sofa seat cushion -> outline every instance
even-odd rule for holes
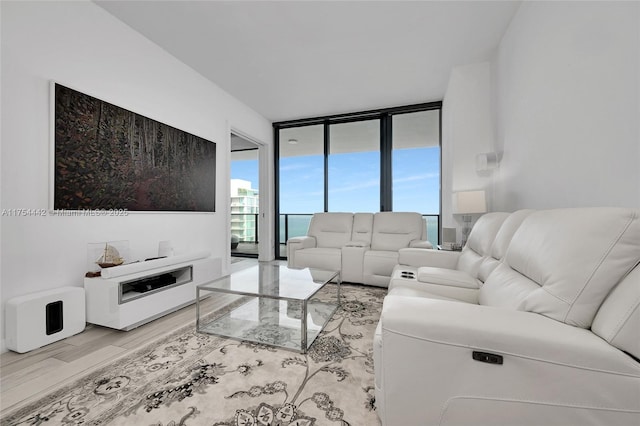
[[[466,272],[462,271],[441,268],[429,267],[419,267],[417,274],[417,278],[419,282],[451,286],[472,289],[479,289],[481,284],[479,280],[475,278]]]
[[[335,248],[309,248],[296,252],[296,263],[295,267],[301,268],[302,267],[307,267],[335,271],[341,270],[341,249]]]
[[[437,300],[456,301],[461,302],[461,300],[440,295],[432,293],[428,291],[412,287],[396,286],[389,291],[388,295],[425,298]]]
[[[478,290],[453,286],[426,283],[420,282],[414,279],[392,278],[389,285],[389,294],[393,294],[416,297],[423,297],[441,300],[458,301],[473,304],[478,304]]]

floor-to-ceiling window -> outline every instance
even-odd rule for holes
[[[440,193],[440,118],[441,102],[430,103],[325,117],[274,123],[276,146],[276,207],[279,219],[276,225],[279,235],[279,243],[275,254],[281,258],[286,257],[285,244],[288,238],[306,234],[312,213],[324,211],[361,212],[396,211],[418,211],[425,217],[429,240],[436,245],[439,241]]]
[[[279,241],[286,241],[287,237],[301,236],[306,234],[312,213],[324,210],[324,135],[323,124],[281,129],[279,136],[277,168],[279,177],[278,181],[279,207],[281,212],[278,225],[279,231]]]
[[[378,211],[380,207],[380,119],[331,124],[329,126],[328,169],[328,211],[354,212],[369,211]]]
[[[416,112],[392,115],[391,120],[392,138],[392,205],[394,211],[416,211],[425,215],[428,238],[434,245],[438,244],[440,201],[440,110],[428,110]]]

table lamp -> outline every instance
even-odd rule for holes
[[[464,227],[462,231],[462,245],[465,245],[471,229],[472,215],[484,213],[487,212],[485,192],[484,190],[478,190],[476,191],[463,191],[454,193],[454,197],[453,214],[460,214],[464,223]]]

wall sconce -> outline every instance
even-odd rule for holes
[[[500,158],[497,152],[490,152],[488,153],[481,153],[476,156],[476,171],[481,172],[491,171],[495,169],[499,166]]]
[[[462,215],[462,219],[464,223],[464,227],[462,231],[462,245],[465,245],[471,229],[472,214],[478,214],[485,213],[487,210],[485,192],[484,190],[480,190],[476,191],[464,191],[454,193],[453,202],[454,200],[453,210],[453,214],[457,214]]]

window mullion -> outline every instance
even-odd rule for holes
[[[385,113],[380,116],[380,211],[393,211],[392,198],[392,122],[391,115]]]
[[[329,191],[329,167],[330,141],[329,120],[325,120],[324,123],[324,211],[328,213],[329,209],[328,203],[329,197],[328,189]]]

